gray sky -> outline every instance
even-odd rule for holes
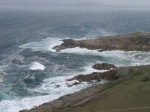
[[[52,6],[52,4],[55,5],[59,5],[57,4],[61,5],[61,4],[65,6],[64,4],[74,4],[82,2],[87,2],[98,3],[102,3],[111,5],[120,6],[129,6],[133,7],[131,6],[138,7],[150,7],[150,0],[0,0],[0,6],[3,7],[8,6],[6,7],[11,6],[16,6],[16,7],[29,5],[30,6],[36,6],[38,7],[46,5],[47,6]]]

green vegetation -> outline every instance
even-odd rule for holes
[[[150,66],[145,66],[147,67],[139,67],[137,71],[127,79],[122,80],[124,81],[119,81],[115,83],[111,83],[111,86],[113,87],[110,88],[105,92],[103,94],[97,93],[95,97],[85,104],[75,107],[70,109],[69,112],[150,112],[150,80],[145,80],[145,81],[142,79],[148,79],[149,76],[150,78]],[[115,86],[112,86],[113,85]]]

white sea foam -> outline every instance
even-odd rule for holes
[[[17,98],[13,100],[4,100],[0,102],[0,112],[17,112],[24,109],[30,109],[36,106],[38,106],[44,103],[52,101],[59,98],[60,97],[67,94],[73,93],[82,89],[86,88],[90,86],[91,85],[83,81],[83,83],[79,85],[75,85],[70,87],[68,87],[68,85],[72,85],[74,82],[78,82],[76,80],[72,81],[67,81],[67,79],[69,79],[73,77],[74,76],[58,76],[60,77],[55,77],[47,79],[45,79],[41,85],[33,89],[28,89],[29,92],[33,92],[41,94],[48,94],[46,95],[42,95],[30,97],[21,98]],[[103,80],[100,82],[101,84],[106,82],[107,81]]]
[[[44,70],[45,68],[46,67],[38,62],[32,62],[29,67],[30,70]]]
[[[131,51],[125,52],[127,51],[121,51],[117,50],[113,51],[106,51],[100,52],[96,50],[89,50],[85,48],[81,48],[77,47],[76,48],[72,48],[61,50],[63,51],[59,53],[68,53],[82,55],[101,56],[109,60],[109,63],[111,63],[115,64],[119,66],[126,66],[133,65],[131,66],[138,65],[145,65],[150,64],[150,52]],[[61,39],[57,38],[54,38],[50,37],[48,38],[43,40],[39,42],[33,42],[25,44],[19,47],[24,48],[29,48],[33,50],[34,51],[48,51],[55,52],[54,48],[53,50],[52,48],[57,45],[60,45],[62,43]],[[129,63],[124,63],[127,62]]]
[[[91,86],[90,85],[86,83],[82,83],[82,84],[70,87],[67,86],[70,85],[74,83],[76,81],[72,81],[68,82],[65,80],[71,78],[71,76],[60,76],[55,78],[45,79],[43,83],[39,86],[38,87],[33,89],[29,89],[29,91],[34,92],[42,93],[46,93],[49,95],[41,96],[42,95],[30,97],[26,97],[22,99],[8,100],[4,100],[0,102],[0,112],[17,112],[24,109],[30,109],[36,106],[38,106],[46,102],[52,101],[60,97],[61,96],[71,93],[73,93],[89,86]],[[100,82],[103,83],[105,82]]]
[[[109,71],[107,70],[101,70],[93,69],[91,64],[90,64],[87,66],[83,67],[84,71],[79,74],[89,74],[95,72],[100,72],[101,73]],[[91,66],[90,67],[90,65],[91,65]]]
[[[85,54],[90,55],[98,55],[99,52],[96,50],[89,50],[85,48],[76,47],[74,48],[70,48],[62,50],[62,53],[69,53],[80,54],[87,55]]]
[[[52,98],[53,100],[57,98],[58,97],[54,96],[46,95],[47,96],[42,96],[28,97],[22,99],[8,100],[4,100],[0,102],[0,111],[3,112],[19,112],[21,110],[26,109],[30,109],[34,107],[35,106],[37,106],[46,102],[50,101]]]
[[[119,66],[130,66],[141,65],[145,65],[150,64],[150,52],[134,51],[119,51],[121,50],[107,51],[100,52],[97,50],[89,50],[85,48],[81,48],[77,47],[75,48],[71,48],[63,50],[62,49],[62,53],[69,53],[73,54],[86,55],[101,56],[107,59],[108,61],[109,59],[109,63],[113,63]],[[129,63],[124,63],[127,62]]]
[[[63,51],[59,53],[71,53],[75,54],[88,55],[92,55],[97,56],[95,55],[99,56],[110,57],[114,56],[119,58],[121,58],[119,57],[124,58],[124,55],[125,51],[121,51],[117,50],[113,51],[106,51],[100,52],[97,50],[90,50],[86,48],[74,47],[76,48],[70,48],[62,50]]]
[[[23,45],[19,46],[20,48],[27,49],[28,48],[33,50],[31,51],[50,51],[55,52],[54,48],[53,50],[52,48],[57,45],[59,45],[64,42],[60,41],[62,40],[58,38],[53,37],[55,38],[51,37],[49,37],[47,38],[37,42],[33,42],[27,43]]]
[[[43,93],[57,94],[61,95],[66,94],[70,91],[70,93],[73,89],[73,91],[77,91],[79,89],[84,87],[85,85],[88,86],[87,83],[83,83],[80,85],[70,87],[72,88],[66,86],[69,85],[73,84],[76,80],[72,81],[66,81],[66,80],[71,78],[74,76],[61,76],[57,77],[46,79],[43,81],[42,85],[38,87],[31,90],[29,91]]]
[[[103,57],[108,60],[109,60],[109,63],[111,63],[115,64],[119,66],[127,66],[132,65],[130,66],[141,65],[145,65],[150,64],[150,52],[133,51],[127,51],[129,52],[116,50],[114,51],[106,51],[100,52],[96,50],[89,50],[85,48],[81,48],[77,47],[75,48],[71,48],[63,50],[60,52],[58,53],[67,53],[83,55],[99,56]],[[25,44],[19,47],[24,48],[29,48],[33,50],[34,51],[48,51],[55,52],[55,49],[52,49],[54,46],[59,45],[62,43],[61,39],[57,38],[49,37],[47,39],[43,39],[42,41],[37,42],[33,42]],[[106,32],[102,30],[102,32],[103,32],[105,33]]]

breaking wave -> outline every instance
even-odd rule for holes
[[[68,82],[65,80],[71,78],[70,76],[60,76],[60,77],[45,79],[41,85],[33,89],[28,89],[28,91],[33,92],[40,93],[38,94],[40,95],[36,96],[21,98],[17,98],[10,100],[4,100],[0,102],[0,111],[3,112],[17,112],[24,109],[30,109],[36,106],[38,106],[46,102],[49,102],[54,100],[60,97],[61,96],[71,93],[73,93],[89,86],[91,86],[90,85],[86,83],[82,83],[82,84],[70,87],[67,86],[70,85],[74,83],[76,81],[72,81]],[[44,94],[46,95],[41,95]],[[103,83],[102,81],[101,83]]]
[[[30,65],[29,69],[32,70],[44,70],[45,68],[45,66],[37,62],[32,62]]]

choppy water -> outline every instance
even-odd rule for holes
[[[76,48],[64,50],[59,53],[54,51],[52,47],[58,44],[62,43],[62,39],[70,38],[73,39],[78,39],[95,38],[101,36],[113,35],[132,32],[142,31],[146,32],[150,32],[150,14],[149,10],[123,10],[119,11],[115,10],[89,10],[69,9],[60,9],[54,9],[42,11],[37,11],[23,10],[19,11],[15,10],[1,10],[0,13],[0,112],[17,112],[23,109],[28,109],[46,102],[51,101],[58,98],[63,95],[77,91],[90,86],[87,82],[77,86],[67,87],[66,80],[67,79],[72,77],[81,73],[89,73],[94,71],[91,67],[92,64],[103,62],[111,63],[120,66],[137,65],[150,64],[150,52],[137,52],[111,51],[99,52],[95,50],[91,51],[91,50]],[[56,85],[60,85],[59,89]],[[72,82],[67,82],[71,84]]]

